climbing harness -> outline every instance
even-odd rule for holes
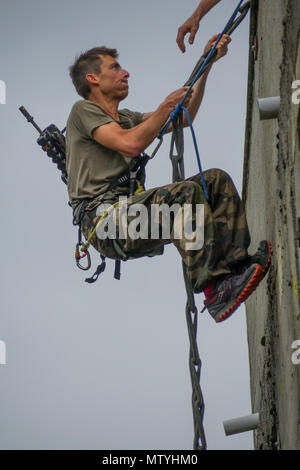
[[[187,110],[183,105],[184,101],[197,81],[205,71],[217,54],[216,48],[224,34],[231,35],[248,13],[250,6],[250,0],[243,5],[241,0],[235,10],[215,44],[207,53],[201,56],[185,85],[189,87],[184,97],[171,113],[168,121],[158,135],[159,142],[151,156],[143,154],[138,158],[137,164],[110,184],[109,190],[121,185],[130,185],[130,195],[144,191],[145,173],[145,167],[149,160],[155,156],[162,144],[164,135],[172,122],[172,133],[170,151],[170,158],[173,170],[173,182],[185,180],[184,159],[183,114],[184,112],[191,131],[204,193],[207,200],[210,199],[203,175],[196,138],[191,119]],[[183,274],[187,296],[186,311],[186,318],[190,343],[189,364],[192,388],[192,403],[194,427],[194,450],[206,450],[206,440],[203,423],[205,407],[203,396],[200,385],[200,379],[202,363],[199,354],[197,342],[197,328],[198,312],[195,303],[194,295],[184,262],[182,261]],[[37,142],[57,166],[61,173],[62,181],[67,185],[66,156],[64,130],[60,131],[56,126],[52,124],[42,131],[24,107],[19,107],[21,112],[40,134]],[[73,224],[79,226],[75,255],[76,265],[83,270],[88,270],[92,264],[88,249],[101,223],[120,202],[113,203],[104,213],[89,235],[86,243],[82,243],[81,224],[86,207],[91,201],[87,199],[82,202],[77,214],[73,219]],[[94,283],[105,269],[106,263],[105,256],[101,255],[101,262],[93,276],[85,281],[89,283]],[[115,261],[115,278],[120,280],[120,260]],[[86,266],[81,265],[82,258],[86,258]]]
[[[42,131],[23,105],[19,109],[28,121],[33,125],[40,135],[37,142],[57,166],[61,173],[61,179],[67,185],[66,156],[66,143],[64,134],[66,127],[61,131],[52,123]],[[81,225],[86,208],[92,199],[84,199],[79,205],[73,213],[73,225],[78,226],[78,239],[75,249],[75,261],[78,268],[85,271],[91,269],[91,257],[88,250],[92,241],[96,234],[98,228],[109,212],[117,206],[119,202],[112,204],[105,212],[89,235],[86,243],[82,243],[82,234]],[[134,166],[126,171],[109,184],[107,191],[111,190],[118,186],[123,186],[128,185],[130,195],[142,193],[145,189],[145,168],[149,160],[148,155],[144,152],[136,158],[136,162]],[[95,273],[89,278],[85,279],[86,282],[91,283],[95,282],[100,274],[104,271],[106,266],[105,257],[100,254],[101,259],[101,263],[97,268]],[[120,260],[115,260],[115,267],[114,278],[120,280]],[[86,257],[86,264],[84,265],[80,262]]]
[[[145,167],[149,160],[149,158],[144,152],[139,158],[138,162],[132,169],[127,171],[113,182],[109,186],[108,191],[116,187],[121,185],[130,184],[130,195],[134,195],[139,194],[145,190],[144,184],[145,176],[142,177],[142,182],[140,176],[141,174],[145,175]],[[86,252],[96,234],[98,229],[103,221],[114,209],[126,200],[119,200],[111,205],[102,215],[93,229],[90,233],[86,242],[82,247],[80,251]]]

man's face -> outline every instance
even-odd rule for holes
[[[117,60],[112,57],[108,55],[100,55],[102,62],[100,68],[101,72],[98,76],[99,80],[99,88],[102,93],[106,95],[110,95],[116,97],[120,100],[122,100],[126,98],[128,94],[128,83],[129,73],[121,67]]]

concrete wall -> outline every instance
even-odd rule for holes
[[[292,103],[292,83],[300,78],[300,0],[253,0],[251,18],[248,99],[246,130],[243,197],[246,206],[248,221],[252,237],[250,252],[255,252],[261,239],[272,240],[274,254],[270,273],[246,304],[251,382],[251,391],[253,412],[260,412],[261,422],[254,434],[255,449],[300,449],[300,366],[292,357],[294,340],[300,340],[300,316],[299,297],[300,275],[300,245],[295,239],[297,232],[297,219],[300,215],[300,122],[299,105]],[[281,96],[281,105],[278,119],[260,121],[257,98]]]

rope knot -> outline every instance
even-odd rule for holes
[[[173,121],[175,121],[178,117],[182,109],[182,107],[180,103],[178,103],[175,107],[173,111],[170,114],[170,119]]]

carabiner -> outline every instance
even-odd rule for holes
[[[90,254],[88,250],[86,250],[82,256],[80,253],[80,246],[83,244],[81,243],[77,243],[76,245],[75,256],[76,264],[79,269],[86,271],[90,269],[91,265],[91,259]],[[87,258],[87,264],[86,266],[82,266],[80,263],[81,259],[85,258],[86,256]]]

